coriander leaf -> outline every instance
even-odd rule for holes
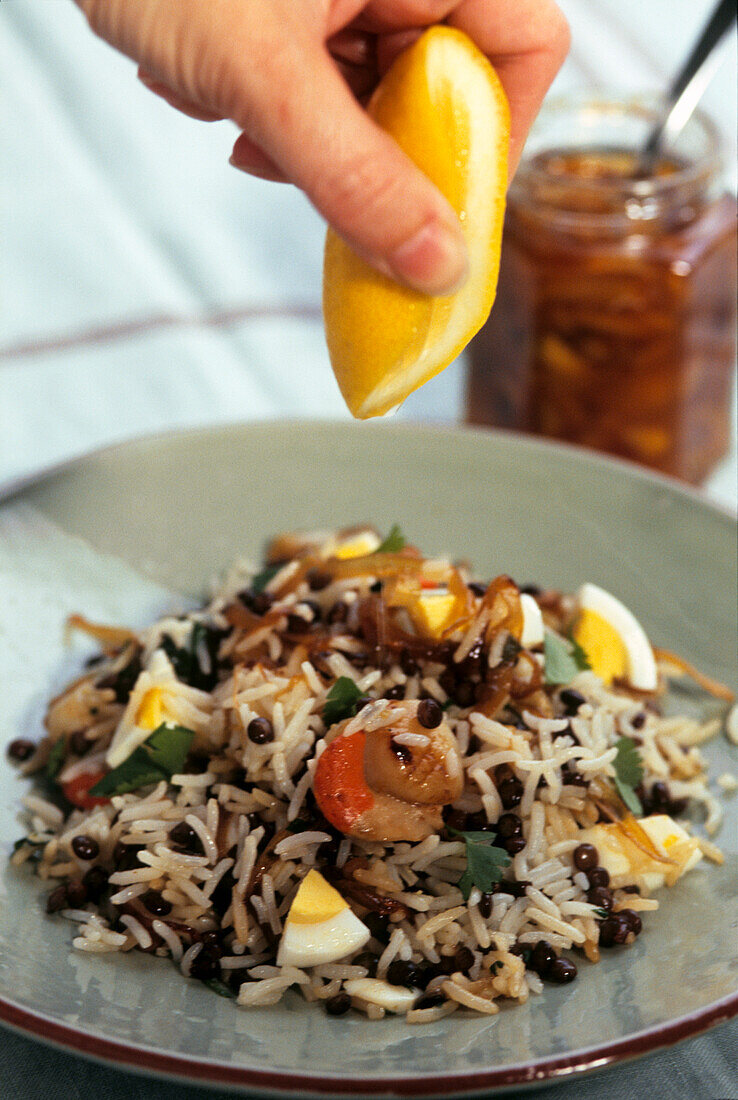
[[[152,764],[161,770],[167,772],[167,778],[183,769],[195,732],[182,726],[168,726],[162,723],[140,747],[147,751]]]
[[[466,902],[474,885],[484,893],[489,891],[493,885],[501,880],[503,868],[510,864],[510,858],[506,851],[492,844],[492,834],[481,831],[463,832],[447,826],[449,832],[464,839],[466,847],[467,868],[457,883]]]
[[[609,911],[601,907],[595,907],[593,911],[600,919],[606,919],[609,915]]]
[[[61,770],[65,755],[66,749],[66,742],[62,736],[55,744],[50,752],[45,769],[45,776],[47,780],[54,781]]]
[[[590,668],[583,650],[573,641],[565,641],[550,631],[546,631],[544,639],[545,681],[548,685],[558,684],[566,684],[572,681],[578,672]]]
[[[208,626],[201,622],[195,622],[192,626],[188,647],[177,647],[169,634],[163,635],[160,644],[172,663],[177,678],[184,683],[202,690],[211,691],[217,683],[219,666],[217,654],[224,632]],[[203,643],[208,655],[209,671],[205,672],[200,663],[200,653]]]
[[[357,712],[357,703],[364,695],[350,677],[340,676],[327,693],[322,715],[324,723],[329,727],[346,718],[353,717]]]
[[[494,883],[499,882],[502,876],[502,869],[510,863],[510,858],[506,851],[491,844],[467,843],[467,869],[471,874],[474,883],[483,893],[489,891]]]
[[[260,594],[279,571],[284,563],[267,566],[253,577],[249,587],[254,594]]]
[[[577,664],[579,671],[591,670],[591,665],[589,660],[585,651],[571,634],[568,639],[571,646],[572,656]]]
[[[393,524],[388,534],[378,547],[375,553],[393,553],[398,552],[404,548],[406,544],[406,540],[398,524]]]
[[[205,980],[204,984],[213,991],[220,996],[231,999],[235,999],[237,995],[231,988],[219,979],[215,978]]]
[[[95,797],[122,794],[150,784],[170,779],[172,775],[182,770],[194,736],[194,732],[181,726],[169,726],[162,724],[124,761],[108,773],[91,788],[89,793]]]
[[[643,815],[643,807],[634,789],[640,784],[643,778],[644,768],[635,741],[630,738],[623,736],[616,743],[617,753],[613,763],[615,771],[615,785],[619,795],[630,811],[637,816]]]
[[[482,830],[464,831],[460,831],[449,825],[445,825],[446,830],[452,834],[460,837],[468,843],[487,844],[494,840],[495,834],[489,831]]]

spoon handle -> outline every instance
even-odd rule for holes
[[[641,160],[652,166],[665,140],[672,140],[683,128],[712,77],[714,63],[707,64],[716,47],[738,15],[736,0],[720,0],[685,62],[669,88],[667,95],[665,112],[652,129],[644,146]]]

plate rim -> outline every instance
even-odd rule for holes
[[[359,422],[337,418],[316,418],[294,416],[214,422],[134,434],[123,439],[88,449],[80,453],[30,472],[0,482],[0,505],[58,475],[73,471],[89,460],[138,446],[171,440],[203,437],[214,433],[273,428],[311,429],[369,432],[382,432],[404,434],[462,436],[474,439],[507,439],[544,452],[560,453],[582,463],[617,471],[635,480],[667,489],[734,522],[738,521],[738,507],[734,510],[722,501],[710,498],[705,490],[630,460],[594,450],[585,446],[526,432],[496,427],[485,427],[463,423],[447,424],[417,421],[400,421],[382,418]]]
[[[738,1016],[738,996],[738,992],[666,1024],[653,1026],[626,1038],[512,1066],[447,1074],[424,1073],[407,1076],[385,1075],[360,1080],[345,1076],[250,1068],[216,1060],[169,1053],[141,1044],[134,1044],[79,1030],[17,1005],[0,995],[0,1020],[30,1038],[117,1068],[228,1087],[266,1089],[276,1096],[295,1096],[295,1089],[326,1096],[387,1096],[390,1089],[403,1096],[428,1097],[472,1096],[483,1091],[556,1082],[561,1078],[588,1073],[653,1053],[699,1035]]]
[[[675,1019],[609,1042],[504,1067],[444,1074],[380,1075],[362,1081],[336,1074],[252,1068],[207,1058],[197,1058],[111,1038],[101,1033],[82,1031],[22,1006],[0,993],[0,1022],[30,1039],[121,1069],[232,1088],[253,1088],[279,1095],[292,1095],[297,1088],[324,1095],[367,1096],[387,1094],[389,1089],[406,1096],[472,1095],[482,1091],[555,1082],[564,1077],[584,1074],[658,1051],[696,1036],[738,1016],[738,990],[713,1003]],[[527,433],[462,425],[443,425],[409,421],[381,421],[365,426],[369,433],[447,437],[463,436],[473,440],[507,440],[543,454],[560,454],[585,467],[592,466],[643,484],[658,487],[733,523],[738,515],[722,502],[710,499],[704,491],[632,462],[572,444]],[[201,439],[211,435],[280,429],[349,432],[357,429],[350,420],[292,417],[221,422],[145,433],[91,449],[0,485],[0,506],[55,477],[81,469],[89,460],[152,444]]]

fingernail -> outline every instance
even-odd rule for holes
[[[397,247],[387,258],[390,268],[396,277],[413,288],[427,294],[436,295],[449,294],[459,289],[466,279],[468,272],[468,259],[466,246],[461,231],[438,220],[427,223],[414,235]]]

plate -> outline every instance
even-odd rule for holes
[[[533,580],[570,590],[586,578],[615,592],[639,617],[657,644],[677,651],[715,677],[738,688],[736,645],[736,543],[734,519],[668,480],[575,449],[512,435],[403,426],[293,422],[235,426],[145,439],[102,451],[56,470],[8,497],[0,507],[0,665],[4,679],[0,742],[39,732],[46,699],[81,666],[86,642],[64,643],[63,620],[73,610],[101,620],[141,626],[165,609],[190,607],[210,578],[240,554],[257,558],[266,534],[285,528],[342,526],[369,519],[385,530],[395,521],[427,553],[469,557],[480,576],[509,571],[521,584]],[[420,1028],[391,1017],[375,1024],[357,1016],[332,1019],[294,994],[272,1009],[241,1010],[196,982],[182,980],[169,962],[141,955],[91,957],[71,951],[72,925],[43,914],[44,886],[28,874],[5,867],[0,878],[0,1018],[27,1033],[109,1062],[160,1074],[272,1093],[452,1096],[536,1083],[603,1066],[692,1036],[738,1012],[738,860],[737,799],[725,799],[726,819],[719,840],[727,855],[723,869],[704,863],[671,891],[662,910],[647,917],[646,933],[628,950],[607,952],[597,967],[582,963],[578,980],[489,1019],[460,1015]],[[0,842],[6,854],[22,831],[17,816],[25,785],[3,761]],[[716,774],[738,770],[738,751],[721,736],[705,749]]]

